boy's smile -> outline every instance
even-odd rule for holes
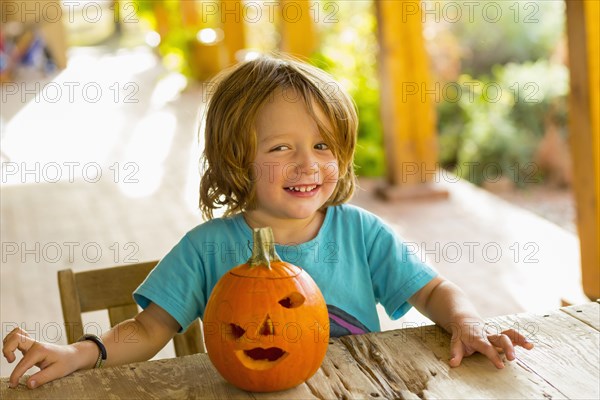
[[[272,226],[277,236],[277,226],[284,225],[294,229],[299,229],[320,215],[319,210],[329,199],[335,190],[339,174],[337,161],[333,153],[320,134],[317,123],[310,114],[301,96],[292,89],[276,91],[270,100],[266,102],[257,115],[255,123],[257,150],[252,170],[256,197],[256,208],[245,212],[253,222]],[[327,121],[322,111],[315,105],[314,112],[323,124]]]
[[[320,185],[313,184],[311,185],[296,185],[289,187],[285,188],[290,194],[299,197],[310,197],[316,194],[320,187]]]

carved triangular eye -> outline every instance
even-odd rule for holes
[[[297,292],[292,292],[278,302],[281,305],[286,308],[295,308],[300,306],[304,303],[305,299],[305,297],[301,294]]]
[[[230,330],[230,334],[233,339],[238,339],[242,337],[245,333],[245,329],[244,329],[240,326],[236,324],[230,323],[229,326]]]

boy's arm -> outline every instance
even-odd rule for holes
[[[41,370],[30,377],[27,381],[28,387],[33,388],[81,369],[88,369],[93,367],[99,355],[99,350],[96,344],[90,341],[77,342],[66,346],[37,342],[21,329],[17,328],[4,338],[3,349],[3,354],[10,363],[16,359],[15,353],[17,349],[23,353],[23,357],[16,366],[10,377],[9,381],[10,387],[16,387],[21,376],[31,367],[38,366]],[[106,366],[123,364],[150,359],[173,337],[180,327],[176,320],[160,307],[152,303],[148,307],[135,317],[117,325],[101,336],[107,352]]]
[[[150,303],[147,308],[132,319],[119,324],[102,336],[103,341],[107,349],[107,355],[106,366],[118,365],[147,360],[151,358],[166,345],[180,329],[179,323],[168,313],[158,305]],[[91,347],[95,347],[94,362],[98,357],[98,347],[91,341]]]
[[[498,354],[497,348],[501,349],[506,355],[508,360],[515,360],[514,345],[519,345],[529,350],[533,348],[533,344],[527,341],[524,336],[512,329],[504,331],[498,334],[490,334],[485,331],[485,323],[478,314],[474,306],[468,299],[462,290],[452,283],[438,276],[413,295],[408,301],[418,310],[452,335],[451,344],[451,354],[450,365],[454,367],[459,366],[464,356],[469,356],[475,352],[479,352],[487,356],[497,368],[503,368],[504,364]]]

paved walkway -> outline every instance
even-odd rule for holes
[[[39,339],[59,343],[65,342],[56,276],[56,271],[64,268],[85,269],[160,258],[191,228],[201,222],[197,208],[198,158],[197,122],[202,102],[202,87],[194,86],[180,94],[181,78],[165,71],[147,49],[124,50],[114,54],[103,54],[94,50],[81,49],[71,54],[69,67],[51,81],[29,82],[2,88],[2,147],[1,236],[2,248],[0,316],[3,336],[15,326],[21,325]],[[439,185],[447,188],[451,195],[449,200],[424,202],[384,203],[372,196],[376,181],[362,180],[361,189],[353,201],[385,218],[421,255],[464,289],[485,316],[555,308],[563,296],[578,300],[578,241],[574,235],[528,212],[519,209],[471,185],[440,179]],[[108,327],[108,317],[101,313],[92,313],[83,320],[91,326]],[[0,364],[0,376],[7,376],[12,369],[3,358]],[[394,323],[384,321],[385,328],[401,326],[406,320]],[[424,320],[417,313],[409,313],[408,320]],[[172,356],[172,350],[166,349],[158,357]]]

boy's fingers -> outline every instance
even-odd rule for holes
[[[498,335],[488,335],[488,340],[496,347],[501,349],[506,355],[508,360],[514,360],[515,358],[514,346],[510,338],[507,335],[502,334]]]
[[[14,328],[3,340],[3,346],[7,346],[5,345],[10,341],[14,340],[15,337],[29,337],[29,335],[27,332],[20,328]]]
[[[36,363],[41,362],[45,356],[42,352],[30,352],[23,357],[15,367],[9,379],[9,383],[10,387],[15,387],[19,384],[19,379],[24,375],[26,371],[33,367]]]
[[[4,347],[3,348],[3,355],[7,360],[10,363],[14,362],[16,358],[14,351],[15,350],[9,350],[6,346]]]
[[[35,342],[31,337],[17,333],[7,338],[4,344],[3,349],[3,354],[7,360],[7,361],[12,362],[14,361],[16,357],[14,353],[17,348],[24,354],[26,354]]]
[[[485,355],[496,367],[496,368],[500,369],[504,368],[504,364],[494,346],[487,341],[481,340],[473,343],[473,347],[479,352]]]
[[[29,335],[20,333],[15,333],[8,336],[5,340],[3,348],[6,349],[6,348],[10,349],[14,351],[16,348],[20,348],[22,350],[27,350],[31,345],[31,344],[35,342]]]
[[[463,358],[464,354],[464,349],[463,344],[461,340],[457,338],[456,340],[452,340],[451,345],[451,357],[449,363],[451,367],[458,367],[460,364]]]
[[[40,371],[34,374],[27,380],[26,385],[31,389],[36,388],[48,382],[56,379],[65,375],[60,369],[60,367],[55,363]]]
[[[534,344],[529,341],[521,334],[517,331],[513,329],[508,329],[510,330],[503,331],[502,333],[507,336],[509,337],[513,344],[517,345],[529,350],[533,348]]]

